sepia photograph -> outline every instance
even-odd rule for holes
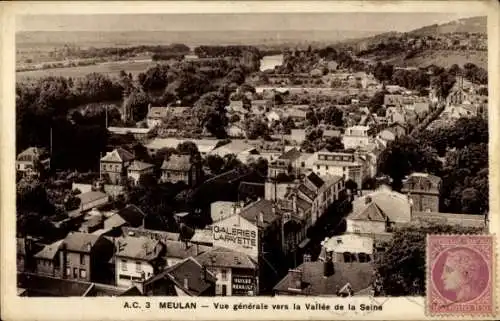
[[[17,14],[15,18],[15,144],[15,214],[16,277],[17,297],[122,297],[121,308],[137,308],[126,297],[163,297],[159,309],[200,310],[200,301],[178,301],[174,297],[231,297],[310,298],[301,310],[332,310],[312,300],[316,298],[369,298],[357,311],[382,311],[382,299],[397,297],[422,297],[429,315],[495,315],[496,238],[490,235],[489,151],[488,16],[470,11],[453,12],[403,11],[341,12],[145,13],[81,13]],[[257,300],[250,310],[297,310],[296,304],[265,308]]]

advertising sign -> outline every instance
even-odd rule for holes
[[[254,277],[250,276],[243,276],[233,275],[232,280],[232,294],[235,295],[247,295],[250,293],[254,293],[255,291],[255,281]]]
[[[209,228],[212,230],[213,244],[215,246],[220,246],[244,253],[253,257],[257,257],[259,244],[258,233],[257,227],[246,220],[235,215],[215,223]]]

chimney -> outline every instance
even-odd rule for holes
[[[184,278],[183,283],[184,289],[189,290],[189,285],[188,278]]]
[[[66,277],[66,254],[67,256],[66,249],[66,245],[65,241],[63,241],[59,252],[60,258],[60,263],[59,261],[60,267],[60,273],[62,278],[65,279]]]
[[[262,212],[259,212],[258,217],[258,222],[260,223],[264,223],[264,217]]]
[[[328,254],[328,251],[327,254],[327,258],[323,264],[324,267],[323,272],[323,276],[326,278],[334,274],[334,264],[331,258],[331,254]]]
[[[87,246],[87,251],[90,252],[91,252],[92,246],[93,245],[89,242],[88,244],[87,242],[86,248]]]
[[[297,290],[301,291],[302,290],[303,276],[303,271],[299,269],[290,269],[289,272],[291,279],[291,281],[289,285],[289,289],[293,290]]]

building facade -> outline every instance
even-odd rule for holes
[[[402,193],[407,194],[412,201],[413,210],[421,212],[439,212],[440,197],[440,193],[442,182],[441,178],[427,173],[411,173],[403,182]]]
[[[127,169],[134,159],[134,155],[127,151],[122,148],[118,148],[108,153],[103,157],[101,158],[100,165],[100,169],[101,177],[105,175],[109,178],[110,183],[118,185],[124,182],[127,176]]]

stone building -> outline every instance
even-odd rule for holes
[[[439,177],[425,173],[411,173],[403,182],[402,193],[407,194],[412,201],[413,209],[414,211],[427,212],[439,212],[440,192],[442,181]]]

